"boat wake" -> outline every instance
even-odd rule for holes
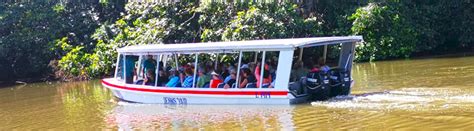
[[[346,96],[339,96],[331,99],[327,101],[315,102],[310,103],[314,106],[318,106],[332,108],[341,108],[362,109],[385,110],[412,110],[421,111],[444,110],[448,109],[467,110],[472,110],[474,106],[474,93],[465,91],[460,89],[450,88],[401,88],[403,89],[388,91],[357,94]]]

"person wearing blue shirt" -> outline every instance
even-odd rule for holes
[[[177,71],[175,70],[177,69],[172,69],[170,70],[170,74],[169,81],[166,83],[166,87],[180,87],[180,79],[178,75],[179,75]]]
[[[232,79],[231,75],[229,75],[224,79],[224,83],[228,83],[230,79],[231,80]],[[230,71],[230,74],[235,73],[236,73],[235,69],[230,69],[229,73]]]
[[[193,73],[191,68],[186,68],[184,72],[186,76],[185,77],[182,84],[182,87],[188,88],[192,87],[193,83]]]

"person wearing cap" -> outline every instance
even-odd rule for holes
[[[169,81],[166,83],[166,87],[180,87],[180,80],[178,71],[176,69],[172,68],[170,71]]]
[[[198,71],[198,76],[199,74],[197,81],[197,87],[204,88],[206,84],[208,84],[210,82],[211,78],[206,72],[205,68],[200,68]]]
[[[212,80],[210,82],[210,88],[216,88],[219,86],[217,85],[223,82],[220,78],[220,75],[214,71],[210,74],[212,75]]]

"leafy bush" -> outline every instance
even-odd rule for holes
[[[396,3],[388,5],[370,4],[363,8],[358,9],[349,19],[355,20],[352,27],[352,31],[356,34],[365,36],[364,37],[365,42],[358,46],[356,50],[357,55],[356,59],[364,61],[369,60],[378,60],[403,57],[407,58],[415,51],[417,42],[417,33],[414,29],[404,18],[399,11]]]

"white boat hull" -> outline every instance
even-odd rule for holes
[[[296,100],[287,90],[276,89],[270,88],[266,89],[262,88],[254,89],[233,89],[211,88],[181,88],[159,87],[147,86],[143,85],[125,84],[121,81],[111,78],[107,79],[103,79],[102,84],[113,92],[114,96],[122,100],[133,102],[142,103],[171,104],[228,104],[232,105],[237,104],[259,104],[257,105],[266,104],[289,104]],[[299,98],[299,101],[304,101],[305,98]]]

